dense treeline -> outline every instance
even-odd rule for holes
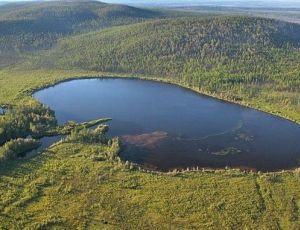
[[[181,75],[187,64],[191,62],[210,70],[222,65],[236,65],[239,60],[243,64],[257,64],[252,66],[244,65],[245,71],[262,68],[260,61],[269,62],[276,61],[274,51],[288,50],[284,54],[296,50],[300,47],[300,29],[299,25],[258,18],[236,17],[221,17],[207,20],[184,18],[185,19],[162,20],[109,29],[101,32],[96,32],[73,37],[62,41],[54,54],[54,58],[60,57],[63,64],[89,69],[105,71],[111,70],[163,75]]]
[[[0,116],[0,145],[1,145],[8,141],[12,139],[20,138],[24,138],[30,135],[35,136],[40,136],[49,129],[56,126],[57,122],[55,118],[54,112],[47,108],[37,103],[33,103],[28,105],[18,106],[11,108],[2,116]]]
[[[107,4],[95,1],[64,1],[58,2],[44,2],[9,4],[0,8],[0,56],[2,65],[9,64],[14,62],[9,57],[13,56],[16,58],[21,57],[28,53],[51,48],[57,41],[60,38],[74,34],[108,27],[116,25],[123,25],[142,21],[153,18],[158,18],[162,16],[160,13],[149,10],[145,10],[122,5],[115,5]]]

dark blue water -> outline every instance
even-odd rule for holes
[[[0,108],[0,115],[4,115],[6,111],[6,109],[1,107]]]
[[[286,120],[275,117],[265,113],[213,99],[173,85],[149,81],[126,79],[91,79],[87,80],[78,80],[62,83],[54,87],[48,88],[35,93],[34,97],[54,110],[59,123],[64,123],[70,120],[81,122],[93,119],[109,117],[113,119],[110,123],[110,135],[121,137],[126,146],[125,150],[120,154],[123,159],[132,161],[153,169],[167,170],[197,166],[201,167],[222,168],[226,166],[248,168],[266,171],[271,171],[296,167],[300,165],[300,126]]]

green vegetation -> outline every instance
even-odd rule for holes
[[[109,128],[100,124],[110,121],[112,119],[99,119],[88,121],[89,122],[78,123],[70,121],[62,126],[58,126],[53,112],[49,109],[37,103],[31,104],[13,107],[9,109],[4,115],[0,117],[0,161],[4,161],[8,159],[14,159],[21,156],[25,156],[27,151],[28,152],[39,147],[40,143],[35,139],[30,138],[39,138],[46,136],[69,135],[71,136],[67,140],[72,140],[79,135],[82,137],[82,140],[86,140],[86,143],[89,143],[89,140],[96,142],[103,143],[106,139],[103,135]],[[94,130],[90,130],[88,129],[98,125],[98,127]]]
[[[29,160],[17,161],[10,161],[0,167],[0,208],[1,212],[0,221],[2,228],[9,228],[22,229],[26,227],[30,229],[63,229],[67,228],[92,229],[182,229],[278,229],[297,229],[299,225],[299,211],[300,189],[299,176],[290,172],[262,174],[254,173],[247,173],[231,170],[187,172],[161,173],[152,173],[131,169],[128,165],[106,158],[107,154],[115,152],[118,144],[89,144],[73,141],[69,143],[62,143],[53,147],[41,155]]]
[[[67,137],[67,141],[73,142],[90,143],[107,143],[107,140],[104,134],[108,131],[108,126],[106,125],[98,125],[96,129],[92,130],[85,128],[80,129],[76,128],[73,130],[72,130],[71,134]]]
[[[0,229],[154,229],[298,229],[300,225],[300,184],[299,169],[273,173],[245,172],[238,170],[210,170],[194,169],[183,172],[176,171],[168,173],[149,172],[137,169],[135,165],[120,160],[118,156],[121,146],[118,139],[109,139],[104,135],[108,128],[102,124],[110,119],[102,119],[78,124],[70,122],[64,126],[57,126],[54,112],[31,99],[31,92],[67,79],[107,76],[138,77],[176,83],[210,95],[278,114],[300,122],[300,26],[268,19],[245,17],[219,17],[208,19],[185,17],[161,20],[162,12],[106,4],[90,1],[80,2],[54,2],[9,4],[0,7],[0,74],[0,105],[6,105],[9,109],[0,119]],[[30,159],[19,159],[25,151],[37,146],[37,141],[25,138],[66,133],[66,139],[49,148],[39,155]],[[251,141],[250,137],[241,134],[240,138]],[[228,154],[233,151],[226,149],[222,154]],[[85,33],[100,28],[97,32]],[[93,130],[88,128],[98,126]]]
[[[67,123],[62,126],[58,126],[55,117],[54,112],[42,105],[32,100],[27,104],[14,106],[8,109],[4,115],[0,116],[0,162],[9,159],[14,159],[21,156],[25,156],[26,152],[38,148],[40,144],[37,140],[31,138],[40,138],[46,136],[68,135],[69,133],[73,137],[73,131],[79,132],[82,136],[84,132],[89,137],[99,141],[105,138],[101,135],[107,130],[107,126],[99,126],[93,131],[89,131],[88,129],[97,125],[110,121],[112,119],[98,119],[82,123],[70,122]]]
[[[82,130],[86,130],[87,131],[88,129],[107,122],[111,120],[110,118],[106,118],[102,119],[98,119],[92,120],[87,122],[77,123],[73,121],[70,121],[65,124],[61,126],[54,126],[52,127],[42,134],[40,135],[52,136],[63,135],[67,135],[71,134],[74,130],[78,131]],[[98,134],[100,133],[95,133]]]
[[[275,59],[274,55],[284,49],[288,54],[299,47],[300,25],[285,23],[267,19],[244,17],[217,17],[212,19],[184,18],[154,21],[109,29],[99,32],[94,32],[62,40],[53,52],[53,62],[66,66],[99,71],[108,71],[127,72],[179,77],[188,73],[195,73],[196,68],[203,68],[204,73],[210,70],[216,70],[217,66],[223,67],[227,64],[229,70],[233,68],[233,63],[238,65],[232,74],[242,74],[260,70]],[[243,80],[251,82],[258,79],[246,78]],[[247,68],[246,64],[258,64]]]
[[[41,136],[50,128],[56,125],[56,120],[54,114],[54,112],[47,108],[35,102],[35,103],[14,107],[10,109],[2,116],[0,116],[0,145],[4,144],[8,140],[19,138],[23,138],[31,135],[36,137]]]
[[[25,156],[26,152],[33,150],[39,147],[41,145],[40,144],[37,140],[33,139],[25,139],[20,138],[12,140],[11,140],[5,143],[3,147],[0,148],[0,162],[12,159],[16,159],[16,158]]]

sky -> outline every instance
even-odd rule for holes
[[[147,0],[143,1],[139,0],[104,0],[105,2],[112,3],[121,3],[133,5],[148,5],[157,6],[162,5],[166,6],[166,5],[170,6],[187,5],[201,5],[224,6],[247,7],[300,7],[300,0]]]
[[[138,6],[181,6],[202,5],[225,6],[246,7],[295,7],[300,8],[300,0],[143,0],[102,0],[103,2],[112,3],[119,3]],[[0,2],[12,2],[16,0],[0,0]]]

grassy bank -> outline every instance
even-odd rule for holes
[[[175,229],[185,228],[190,229],[239,229],[243,228],[254,229],[276,229],[280,228],[289,229],[298,229],[299,223],[300,178],[296,173],[288,172],[267,174],[247,173],[236,171],[212,171],[177,173],[150,173],[131,170],[124,165],[114,161],[92,161],[92,156],[109,150],[110,146],[102,145],[67,143],[62,143],[50,149],[42,155],[30,160],[13,161],[1,166],[0,173],[1,198],[0,203],[0,220],[2,228],[13,226],[17,229],[26,227],[32,229],[52,228],[61,229],[68,228],[89,229],[164,229],[168,228]]]

